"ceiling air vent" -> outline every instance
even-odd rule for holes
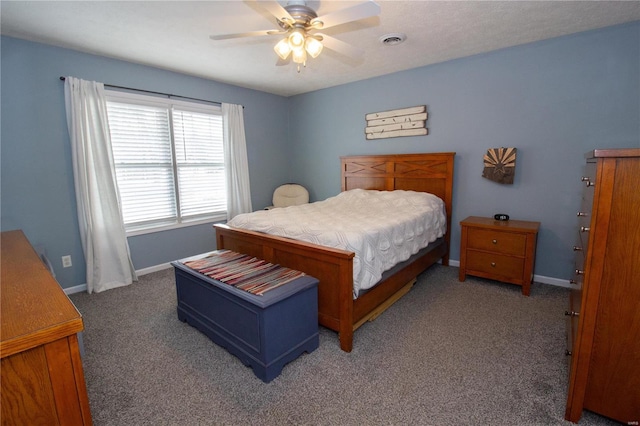
[[[397,45],[405,41],[406,39],[406,35],[402,33],[392,33],[384,35],[379,39],[382,44],[389,46]]]

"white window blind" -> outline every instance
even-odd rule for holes
[[[107,106],[117,182],[120,195],[123,217],[127,231],[162,227],[200,220],[223,218],[226,213],[226,192],[222,132],[222,116],[217,108],[138,95],[116,93],[108,96]]]
[[[182,217],[192,217],[214,212],[226,211],[226,196],[224,162],[222,135],[222,117],[205,114],[174,109],[173,113],[174,135],[180,199],[180,212]],[[215,139],[220,143],[212,143]]]

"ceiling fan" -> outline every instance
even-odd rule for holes
[[[281,35],[285,36],[273,48],[280,59],[278,64],[284,64],[291,60],[297,64],[298,73],[301,65],[305,66],[308,56],[315,58],[319,55],[324,47],[349,57],[359,58],[363,52],[357,48],[318,31],[339,25],[379,15],[381,11],[380,6],[372,0],[362,3],[318,17],[317,13],[303,1],[289,1],[287,5],[283,6],[275,0],[251,0],[259,5],[276,18],[276,23],[279,29],[220,35],[211,35],[210,38],[214,40],[222,40],[243,37],[250,37],[270,35]]]

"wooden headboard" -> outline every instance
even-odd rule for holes
[[[454,160],[455,152],[447,153],[428,153],[406,154],[346,156],[341,157],[341,181],[342,191],[359,188],[363,189],[384,190],[409,190],[432,193],[442,199],[446,205],[447,223],[446,244],[450,244],[452,212],[453,182]]]

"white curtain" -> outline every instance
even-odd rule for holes
[[[86,261],[87,289],[89,293],[102,291],[130,284],[137,279],[130,255],[118,199],[118,195],[108,122],[104,85],[100,83],[82,80],[72,77],[65,77],[65,96],[67,120],[71,143],[73,167],[80,234]]]
[[[227,190],[227,221],[239,214],[253,211],[252,210],[249,173],[248,166],[243,114],[243,107],[240,105],[222,103],[222,107],[224,128],[223,134],[226,178]]]

